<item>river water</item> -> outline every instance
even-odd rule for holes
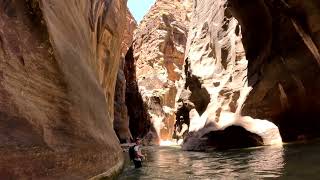
[[[143,164],[144,167],[140,169],[134,169],[133,165],[128,159],[123,172],[118,179],[123,180],[149,180],[166,179],[170,180],[205,179],[291,179],[320,179],[320,142],[291,144],[275,147],[271,146],[254,148],[223,151],[207,152],[191,152],[183,151],[178,147],[147,147],[143,149],[143,153],[147,155],[146,161]]]

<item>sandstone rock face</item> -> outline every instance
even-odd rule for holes
[[[134,37],[134,43],[133,47],[134,53],[134,59],[136,63],[138,87],[144,102],[148,107],[148,114],[150,115],[151,121],[155,130],[154,139],[159,138],[163,140],[170,139],[172,138],[175,119],[174,109],[175,110],[176,95],[181,84],[179,81],[181,79],[184,55],[187,38],[188,26],[192,3],[188,0],[158,0],[143,20],[136,31]]]
[[[86,1],[70,0],[66,1],[54,0],[31,0],[5,0],[0,2],[0,126],[1,158],[0,179],[43,179],[47,178],[58,179],[85,179],[104,172],[114,167],[118,167],[123,161],[122,152],[112,127],[113,113],[113,103],[116,75],[118,70],[123,29],[125,22],[126,2],[121,0],[105,1]]]
[[[318,136],[319,123],[316,119],[316,115],[320,110],[318,98],[319,94],[319,33],[319,2],[315,0],[308,1],[256,1],[218,0],[214,1],[208,0],[195,0],[195,4],[189,34],[185,62],[185,89],[180,97],[184,114],[189,115],[189,136],[183,145],[184,149],[198,149],[209,144],[216,146],[219,133],[212,132],[222,132],[229,127],[238,126],[261,137],[262,141],[255,140],[255,145],[261,145],[282,143],[278,128],[284,141],[295,140],[301,135],[312,136]],[[237,137],[228,139],[235,141]]]
[[[121,54],[119,70],[117,76],[117,77],[114,106],[115,107],[114,112],[114,128],[117,135],[120,141],[124,143],[129,142],[132,137],[129,127],[129,123],[128,112],[125,99],[126,99],[126,79],[124,71],[126,63],[125,62],[125,54],[126,56],[128,50],[132,44],[133,38],[133,33],[136,28],[137,24],[129,10],[130,9],[127,9],[126,14],[126,25],[124,31],[124,35],[121,46]]]
[[[304,136],[308,138],[319,136],[319,131],[320,125],[317,114],[320,112],[320,105],[318,99],[319,95],[320,83],[319,75],[320,71],[319,37],[320,9],[320,2],[315,0],[305,1],[297,0],[299,1],[287,1],[288,4],[284,3],[277,4],[274,2],[268,6],[277,7],[273,9],[269,8],[268,10],[272,18],[271,36],[272,42],[269,46],[270,51],[267,57],[261,61],[261,65],[255,68],[256,64],[252,64],[251,72],[261,72],[258,77],[259,81],[253,86],[254,88],[250,93],[245,102],[242,112],[243,115],[248,115],[258,118],[268,119],[276,123],[279,127],[284,141],[290,141],[299,139],[299,137]]]
[[[136,66],[132,48],[131,46],[127,53],[125,58],[125,62],[124,71],[126,79],[126,104],[128,109],[129,123],[129,127],[132,134],[133,138],[144,137],[146,141],[143,142],[147,143],[152,143],[153,139],[153,133],[149,115],[147,111],[147,107],[142,98],[141,94],[140,94],[136,76]]]

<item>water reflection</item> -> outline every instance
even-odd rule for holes
[[[264,177],[268,177],[273,178],[280,177],[283,171],[285,163],[284,162],[284,151],[283,147],[274,147],[270,146],[272,147],[267,147],[263,148],[259,151],[254,151],[256,152],[252,155],[252,159],[248,163],[252,172],[256,173],[259,177],[259,175],[263,175]]]
[[[192,179],[250,179],[273,178],[279,177],[283,173],[284,165],[284,152],[283,147],[265,147],[250,149],[235,150],[220,152],[212,152],[208,153],[202,152],[190,152],[182,151],[177,147],[162,147],[156,148],[155,147],[146,149],[147,159],[142,169],[135,170],[131,164],[126,167],[123,174],[118,179],[175,179],[179,180]]]

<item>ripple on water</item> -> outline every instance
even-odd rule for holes
[[[320,164],[320,158],[318,154],[320,147],[320,142],[314,145],[304,146],[300,145],[279,147],[265,147],[246,149],[212,152],[190,152],[182,151],[178,148],[162,147],[161,148],[151,147],[145,148],[143,152],[147,154],[147,161],[143,163],[144,167],[138,170],[134,169],[132,164],[128,163],[119,179],[133,180],[138,179],[172,179],[176,180],[197,179],[266,179],[270,178],[291,179],[296,176],[307,177],[314,178],[319,176],[320,167],[314,164]],[[306,151],[303,156],[297,156],[297,154]]]

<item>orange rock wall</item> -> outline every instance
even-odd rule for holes
[[[28,178],[38,179],[45,178],[70,179],[85,179],[104,172],[114,167],[118,167],[123,161],[122,152],[113,129],[113,104],[115,83],[121,54],[120,50],[126,15],[126,2],[121,0],[107,1],[94,0],[88,1],[69,0],[65,1],[56,0],[46,1],[5,0],[0,2],[0,126],[0,143],[1,164],[0,175],[1,179],[11,178],[15,179]]]

